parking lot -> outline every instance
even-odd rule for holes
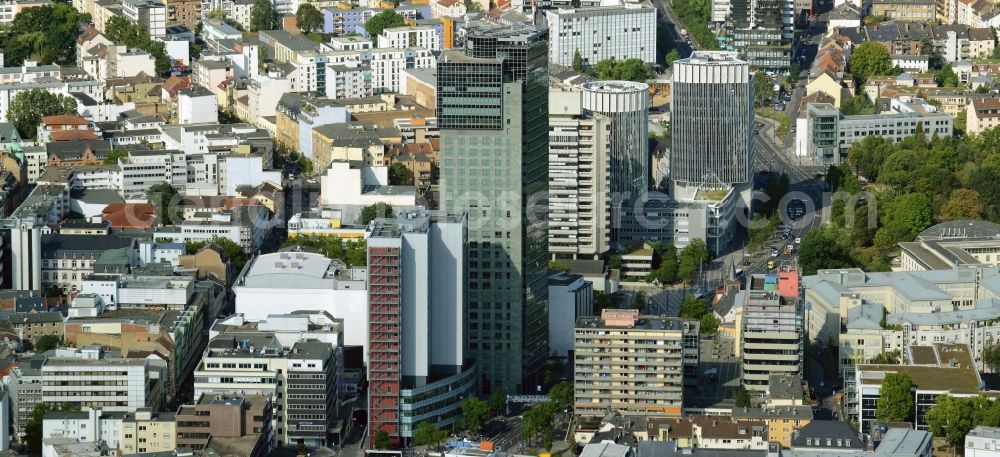
[[[734,399],[735,389],[739,386],[740,380],[739,358],[733,356],[733,340],[718,337],[714,339],[703,339],[700,343],[700,360],[697,386],[690,388],[686,393],[687,407],[703,408],[716,407],[731,407],[735,404]]]

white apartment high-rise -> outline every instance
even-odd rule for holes
[[[369,303],[370,314],[369,401],[370,435],[383,430],[398,438],[412,438],[418,422],[429,420],[439,427],[448,427],[461,417],[460,403],[453,399],[473,395],[476,382],[476,367],[466,356],[465,305],[466,214],[432,211],[409,211],[393,219],[375,220],[368,243]]]
[[[546,17],[549,29],[549,62],[567,67],[572,65],[575,56],[578,51],[584,65],[596,65],[599,61],[612,58],[620,61],[636,57],[648,63],[655,63],[657,58],[656,39],[656,9],[648,3],[622,3],[611,0],[609,5],[576,8],[564,7],[546,11]]]
[[[583,106],[581,91],[549,88],[549,208],[548,221],[549,251],[553,258],[592,258],[608,250],[610,246],[610,201],[609,182],[611,134],[611,119],[603,115],[586,111]]]

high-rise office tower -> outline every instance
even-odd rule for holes
[[[726,49],[738,51],[743,58],[752,66],[757,68],[777,70],[787,70],[790,66],[792,58],[792,46],[794,30],[795,0],[731,0],[729,16],[725,25],[723,37],[726,42]]]
[[[739,59],[734,52],[695,51],[689,58],[676,61],[673,65],[673,81],[671,89],[671,156],[670,160],[671,178],[677,186],[723,188],[749,183],[753,176],[754,112],[754,75],[750,73],[748,62]]]
[[[481,22],[468,26],[465,51],[445,51],[439,59],[437,70],[437,116],[441,140],[441,209],[469,213],[468,256],[468,309],[469,349],[480,366],[482,391],[498,389],[507,392],[533,390],[547,357],[547,225],[542,214],[533,214],[534,204],[542,200],[547,189],[548,143],[547,33],[529,25],[510,27]]]
[[[408,211],[392,219],[378,219],[373,223],[368,245],[370,339],[369,372],[369,433],[371,439],[381,429],[395,438],[412,438],[417,423],[430,420],[437,427],[450,427],[462,414],[456,399],[475,395],[476,371],[471,359],[466,357],[465,302],[465,274],[466,214],[435,211]]]
[[[548,219],[549,251],[555,259],[592,259],[608,250],[610,246],[610,193],[608,188],[610,177],[609,153],[611,142],[611,118],[584,110],[581,91],[568,87],[551,87],[549,94],[549,210]]]
[[[610,150],[611,178],[609,189],[613,196],[629,194],[632,199],[648,191],[650,170],[649,162],[648,127],[649,90],[648,84],[628,81],[596,81],[582,84],[583,106],[586,111],[608,117],[611,121],[611,146]]]

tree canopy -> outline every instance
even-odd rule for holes
[[[936,400],[936,404],[927,411],[925,418],[931,432],[934,436],[943,438],[954,447],[962,447],[966,436],[975,426],[980,425],[991,427],[1000,427],[1000,402],[983,396],[969,397],[953,397],[949,395],[941,395]]]
[[[169,225],[180,221],[183,219],[181,210],[178,206],[179,202],[177,189],[165,182],[161,182],[153,185],[146,191],[148,201],[157,208],[157,217],[162,225]]]
[[[210,241],[198,241],[186,243],[185,246],[186,253],[193,254],[200,250],[207,245],[211,244],[221,248],[228,261],[234,268],[237,272],[241,271],[247,260],[246,254],[242,246],[228,238],[218,236],[214,236]]]
[[[404,162],[393,162],[388,171],[389,181],[391,185],[413,185],[413,174]]]
[[[296,15],[296,22],[300,30],[307,34],[317,30],[322,30],[323,26],[323,15],[316,7],[308,3],[303,3],[298,8]]]
[[[140,49],[150,54],[155,60],[155,67],[158,74],[169,70],[172,65],[164,43],[150,38],[146,29],[123,16],[117,15],[108,19],[105,29],[105,33],[109,39],[116,44],[132,48]]]
[[[767,106],[768,102],[772,100],[775,96],[774,85],[774,79],[769,75],[762,71],[759,71],[755,74],[754,79],[755,103],[757,107],[762,107]]]
[[[889,52],[885,47],[876,42],[868,41],[856,46],[851,53],[850,66],[850,70],[855,79],[863,84],[872,76],[884,75],[890,73],[893,69]]]
[[[465,417],[465,423],[469,430],[475,433],[480,432],[486,424],[489,419],[490,407],[486,402],[476,397],[471,397],[464,401],[461,405],[462,412]]]
[[[818,269],[853,267],[855,263],[851,256],[850,247],[847,243],[849,238],[845,231],[831,226],[826,226],[811,230],[803,236],[799,247],[798,260],[803,275],[814,275]]]
[[[428,421],[420,422],[413,433],[413,438],[414,444],[420,446],[424,445],[431,446],[438,446],[448,437],[448,432],[434,425]]]
[[[909,421],[914,413],[914,395],[912,391],[914,385],[911,378],[907,374],[899,373],[887,373],[884,378],[879,392],[879,397],[876,406],[876,416],[880,421],[889,422],[896,422]]]
[[[656,75],[641,59],[634,58],[618,61],[612,58],[599,61],[592,69],[598,78],[606,80],[622,80],[642,82]]]
[[[277,27],[277,14],[271,0],[255,0],[251,8],[250,26],[252,31],[272,30]]]
[[[391,218],[395,216],[394,208],[388,203],[379,202],[374,204],[366,206],[362,209],[361,216],[361,224],[366,225],[377,218]]]
[[[21,137],[34,139],[37,134],[37,129],[43,117],[47,116],[69,114],[77,114],[77,102],[75,98],[53,93],[37,87],[29,90],[18,92],[11,100],[7,115],[8,120],[16,127]]]
[[[405,17],[393,10],[386,10],[370,18],[364,25],[365,29],[373,41],[374,45],[378,46],[378,38],[384,29],[388,28],[397,27],[405,25]]]
[[[373,447],[378,450],[386,450],[392,448],[392,440],[390,436],[387,431],[380,429],[375,434],[373,438]]]
[[[367,264],[367,247],[365,240],[346,240],[338,237],[316,236],[298,236],[287,239],[282,247],[303,246],[311,247],[318,250],[325,256],[332,259],[338,259],[344,262],[351,267],[363,266]]]
[[[59,347],[62,341],[58,336],[52,335],[44,335],[37,338],[35,342],[34,347],[36,353],[40,353],[55,349]]]
[[[874,105],[863,92],[842,101],[841,106],[841,113],[845,115],[867,115],[876,114],[876,110]]]
[[[89,15],[81,14],[69,2],[54,2],[44,5],[22,9],[17,13],[0,42],[4,51],[6,65],[21,65],[25,59],[34,59],[43,64],[75,64],[75,40],[80,30],[82,20],[89,19]]]
[[[678,274],[681,280],[689,284],[694,283],[698,276],[702,265],[710,259],[704,240],[697,238],[693,238],[689,243],[680,253],[678,265]]]

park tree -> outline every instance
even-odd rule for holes
[[[762,107],[767,106],[768,102],[775,97],[774,84],[773,78],[769,75],[759,70],[755,75],[754,79],[755,103],[757,107]]]
[[[901,373],[887,373],[882,383],[876,407],[876,416],[879,421],[890,422],[901,422],[910,420],[914,411],[913,383],[909,375]]]
[[[43,89],[34,88],[29,90],[18,92],[11,101],[8,111],[7,118],[17,129],[22,138],[36,138],[37,130],[43,117],[56,115],[77,114],[77,103],[75,98],[53,93]]]
[[[407,167],[405,163],[401,162],[394,162],[389,168],[388,172],[389,178],[390,185],[413,185],[413,174]]]
[[[447,438],[448,432],[434,425],[428,421],[419,423],[413,434],[413,440],[415,445],[420,446],[430,446],[437,447]]]
[[[849,247],[845,244],[848,237],[842,236],[842,231],[836,227],[826,226],[818,229],[811,230],[803,237],[799,247],[798,262],[803,275],[813,275],[819,269],[852,267],[854,264]]]
[[[255,0],[251,8],[250,27],[252,31],[274,30],[277,26],[277,14],[271,0]]]
[[[373,447],[377,450],[389,450],[392,446],[392,440],[390,436],[387,431],[380,429],[375,434],[373,438]]]
[[[554,402],[558,411],[565,411],[572,407],[575,397],[573,385],[567,381],[561,381],[555,385],[549,390],[548,395],[551,401]]]
[[[366,206],[362,209],[361,216],[361,224],[366,225],[377,218],[392,218],[396,215],[393,208],[389,203],[379,202],[374,204]]]
[[[482,400],[476,397],[470,397],[461,404],[461,408],[464,416],[466,425],[470,431],[477,433],[481,431],[485,426],[489,419],[489,405]]]
[[[321,30],[323,26],[323,16],[316,7],[308,3],[303,3],[298,8],[296,15],[296,22],[300,30],[307,34],[317,30]]]
[[[39,337],[35,341],[34,348],[36,353],[42,353],[60,347],[62,340],[58,336],[52,335],[44,335]]]
[[[928,197],[921,193],[908,193],[896,197],[889,205],[884,205],[884,214],[881,227],[875,235],[875,246],[884,253],[901,241],[912,241],[920,232],[934,224],[933,208]]]
[[[967,219],[976,220],[982,219],[984,211],[984,206],[981,201],[979,193],[970,189],[955,189],[951,194],[941,211],[941,218],[946,221]]]
[[[384,29],[388,28],[397,27],[405,25],[405,18],[400,14],[393,10],[386,10],[371,17],[364,25],[365,29],[368,33],[376,47],[378,46],[378,38]]]
[[[850,66],[851,73],[860,84],[864,84],[872,76],[884,75],[890,73],[892,69],[891,59],[888,50],[881,44],[873,41],[869,41],[856,46],[851,53]]]
[[[879,136],[869,136],[851,146],[848,155],[848,163],[856,170],[858,175],[862,176],[870,182],[875,182],[886,160],[895,150],[893,143],[889,140]]]

